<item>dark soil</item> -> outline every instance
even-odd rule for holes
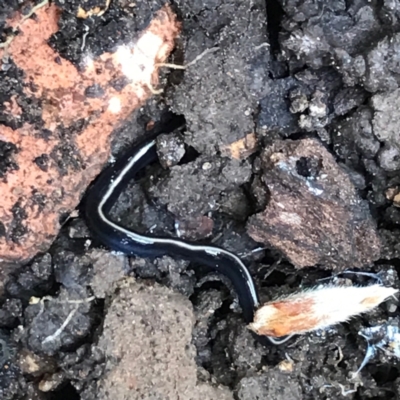
[[[183,24],[183,31],[170,63],[187,64],[208,49],[214,49],[185,70],[162,69],[163,95],[153,97],[114,138],[114,157],[131,145],[134,137],[145,136],[148,123],[159,120],[169,110],[186,118],[186,128],[158,141],[161,165],[150,166],[139,181],[130,183],[113,211],[114,218],[140,231],[175,236],[176,225],[187,239],[211,241],[241,256],[248,266],[264,301],[317,283],[332,275],[331,264],[322,257],[321,265],[299,269],[272,246],[251,252],[260,247],[246,232],[248,219],[266,208],[269,196],[262,179],[262,151],[278,141],[314,138],[328,150],[354,186],[356,195],[382,243],[379,259],[364,266],[350,260],[346,267],[378,273],[384,284],[399,288],[400,256],[400,209],[394,194],[400,186],[400,4],[388,1],[235,0],[177,1],[172,3]],[[366,354],[367,342],[359,333],[363,329],[384,324],[399,325],[396,299],[390,299],[371,313],[325,330],[293,338],[284,345],[264,347],[253,338],[243,321],[235,293],[226,280],[182,260],[165,257],[155,261],[113,254],[92,240],[81,214],[68,219],[50,250],[14,272],[5,289],[0,308],[0,399],[221,399],[395,399],[400,397],[399,358],[379,349],[358,375],[354,376]],[[50,43],[64,57],[79,65],[86,53],[96,55],[125,43],[127,32],[143,28],[164,0],[145,1],[113,0],[104,16],[80,20],[74,17],[83,0],[54,1],[63,11],[59,32]],[[227,156],[223,149],[253,132],[258,137],[258,150],[240,161]],[[0,173],[15,167],[9,159],[15,149],[0,139]],[[0,23],[23,2],[12,1],[0,6]],[[373,279],[363,276],[345,275],[356,284],[369,284]],[[5,97],[10,90],[0,83],[0,91]],[[45,169],[47,160],[35,161]],[[98,95],[95,88],[88,96]]]

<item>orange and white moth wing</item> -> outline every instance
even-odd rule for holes
[[[251,330],[260,335],[265,335],[273,337],[278,337],[295,334],[299,334],[328,327],[347,320],[352,317],[371,310],[389,297],[395,294],[398,290],[393,288],[376,285],[362,287],[325,286],[298,293],[266,303],[256,311],[253,322],[248,326]]]

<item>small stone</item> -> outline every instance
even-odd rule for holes
[[[283,360],[278,364],[278,368],[281,372],[285,372],[288,373],[292,372],[294,368],[294,364],[293,361],[289,360]]]
[[[394,201],[397,195],[398,196],[400,192],[400,188],[398,187],[390,187],[392,188],[388,188],[385,193],[386,198],[390,201]]]
[[[309,106],[309,112],[312,117],[317,118],[322,118],[326,116],[328,112],[327,106],[323,101],[323,93],[317,91],[313,96]]]
[[[333,107],[334,105],[334,110],[336,115],[344,115],[353,109],[363,104],[363,103],[367,97],[367,92],[359,87],[344,87],[335,97],[334,102]]]
[[[63,383],[64,379],[64,374],[60,372],[59,372],[46,377],[41,380],[38,385],[39,390],[43,392],[48,392],[53,391]]]
[[[210,162],[206,162],[202,165],[202,169],[205,171],[210,170],[212,168],[212,164]]]
[[[112,289],[114,284],[125,276],[126,272],[126,259],[124,255],[110,253],[109,251],[101,250],[92,250],[89,254],[92,263],[93,273],[89,284],[94,293],[97,298],[105,298],[108,292]]]
[[[290,112],[294,114],[297,113],[301,113],[305,111],[309,106],[309,103],[306,94],[304,93],[299,89],[294,89],[294,90],[290,92],[289,97],[291,101],[290,110]]]
[[[378,152],[378,162],[381,167],[385,170],[390,172],[395,171],[400,169],[400,150],[398,147],[392,146],[386,146]]]
[[[24,374],[28,374],[36,377],[44,374],[45,373],[53,372],[57,367],[56,363],[52,358],[45,356],[40,356],[25,348],[19,353],[18,364]]]
[[[176,134],[161,134],[156,138],[157,144],[157,152],[161,166],[166,169],[178,164],[185,154],[185,145],[183,139],[180,135]]]
[[[378,259],[380,252],[380,241],[367,203],[359,197],[355,188],[349,177],[338,165],[331,154],[316,139],[278,141],[266,149],[262,155],[263,182],[268,189],[269,200],[264,211],[250,218],[247,228],[249,234],[254,240],[277,248],[298,268],[319,264],[326,268],[341,269],[351,267],[361,267]]]
[[[245,137],[234,142],[226,146],[221,147],[221,156],[227,156],[231,158],[239,160],[248,158],[252,154],[257,150],[258,146],[256,135],[253,133],[248,133]]]

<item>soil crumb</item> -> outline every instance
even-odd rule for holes
[[[104,324],[103,332],[98,345],[106,357],[105,375],[81,395],[83,400],[102,399],[100,400],[149,399],[184,399],[193,400],[208,399],[233,400],[233,396],[227,388],[216,387],[207,382],[199,381],[195,359],[195,349],[191,342],[194,319],[192,306],[187,298],[159,285],[152,286],[128,281],[119,290],[108,309]]]

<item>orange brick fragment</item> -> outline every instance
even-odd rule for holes
[[[151,96],[149,85],[157,86],[158,80],[157,63],[165,62],[174,46],[174,42],[180,31],[180,24],[168,4],[157,12],[146,29],[129,45],[119,47],[114,53],[105,53],[95,59],[87,58],[84,70],[80,71],[70,62],[63,58],[48,45],[47,41],[58,29],[59,10],[54,4],[38,10],[35,18],[28,19],[19,26],[19,33],[12,41],[7,49],[0,51],[1,60],[5,50],[18,68],[24,71],[24,95],[39,100],[42,125],[26,123],[17,130],[0,124],[0,151],[7,155],[7,159],[0,161],[0,262],[22,262],[47,249],[59,231],[61,217],[69,214],[78,204],[85,189],[100,171],[110,156],[110,138],[112,131],[122,124],[130,114]],[[18,99],[13,97],[5,106],[7,112],[19,114]],[[111,81],[119,78],[128,79],[128,84],[118,91],[111,86]],[[9,26],[17,26],[23,17],[19,14],[7,22]],[[97,90],[95,97],[86,94],[92,89]]]

